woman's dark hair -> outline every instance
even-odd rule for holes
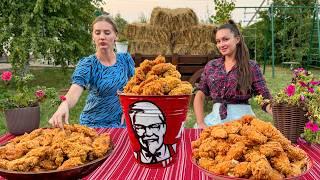
[[[244,39],[237,26],[233,20],[229,20],[228,23],[224,24],[219,27],[218,27],[216,31],[218,31],[222,29],[228,29],[233,33],[235,37],[239,37],[241,39],[240,40],[236,47],[236,54],[235,56],[236,62],[238,66],[238,76],[239,74],[238,81],[238,86],[241,92],[245,93],[249,90],[251,90],[252,81],[250,68],[249,61],[249,52],[247,47],[244,41]]]
[[[94,21],[93,20],[91,27],[92,25],[92,30],[95,23],[96,25],[96,23],[101,21],[105,21],[112,25],[113,29],[117,34],[118,32],[118,30],[116,25],[113,19],[111,19],[113,18],[107,15],[101,15],[97,17],[96,17]]]

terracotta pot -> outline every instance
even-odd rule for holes
[[[12,134],[16,135],[20,135],[25,133],[27,132],[28,133],[34,130],[35,129],[39,128],[40,120],[40,108],[41,107],[37,106],[36,107],[32,107],[20,108],[10,109],[5,111],[5,117],[8,131]]]

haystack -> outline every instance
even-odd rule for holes
[[[200,55],[217,54],[218,52],[216,46],[214,43],[206,42],[198,44],[176,44],[174,47],[173,52],[174,54],[185,55]]]
[[[186,55],[203,55],[214,54],[217,52],[214,44],[214,38],[215,26],[211,25],[198,25],[198,19],[195,13],[192,9],[186,8],[170,9],[157,7],[153,9],[150,20],[150,24],[140,23],[129,24],[125,32],[127,37],[129,40],[129,49],[130,53],[151,54],[156,54],[169,55],[173,54]]]
[[[141,54],[152,55],[156,54],[160,55],[171,55],[172,53],[172,49],[170,46],[170,44],[160,44],[156,42],[152,41],[144,40],[133,40],[132,42],[131,40],[128,48],[130,53],[133,54],[137,53]]]
[[[171,39],[171,33],[167,30],[165,28],[157,27],[144,23],[134,23],[128,25],[125,31],[126,37],[127,35],[128,40],[146,40],[159,43],[166,44],[170,43]]]
[[[176,31],[180,29],[184,29],[198,24],[198,19],[195,13],[192,9],[188,8],[182,8],[172,9],[156,7],[157,8],[154,8],[151,15],[150,22],[151,25],[164,28],[172,32],[172,31]]]
[[[213,43],[215,34],[214,34],[216,27],[213,25],[207,25],[204,24],[200,25],[192,26],[188,28],[182,29],[178,31],[173,32],[172,35],[174,38],[174,43],[177,44],[191,44],[189,43],[196,44],[206,43],[208,42]]]

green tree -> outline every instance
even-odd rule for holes
[[[273,3],[274,28],[275,54],[275,63],[279,64],[279,63],[287,61],[295,61],[300,62],[303,64],[307,57],[309,49],[310,34],[312,30],[312,24],[314,1],[290,0],[274,0]],[[256,27],[257,37],[256,36],[257,43],[257,60],[262,61],[265,57],[271,62],[272,43],[271,34],[271,6],[268,10],[262,11],[259,14],[261,20],[256,23],[249,26],[244,29],[245,34],[253,34]],[[246,42],[251,53],[254,51],[254,39],[248,39]],[[293,6],[305,6],[310,8],[298,8]]]
[[[45,60],[52,59],[56,65],[60,64],[63,68],[67,66],[67,62],[76,63],[79,58],[94,51],[91,42],[90,25],[95,16],[94,13],[102,0],[82,0],[78,1],[68,0],[28,0],[24,1],[16,0],[2,0],[0,3],[0,44],[6,46],[9,52],[9,62],[12,64],[13,70],[18,76],[24,76],[28,71],[28,67],[31,55],[35,58],[44,58]]]
[[[227,0],[214,0],[215,7],[214,9],[216,13],[216,14],[211,16],[210,20],[216,24],[222,24],[224,23],[231,18],[231,13],[235,8],[235,3],[231,0],[230,2]]]
[[[118,12],[114,18],[115,23],[118,29],[118,39],[119,37],[118,41],[127,41],[127,37],[126,39],[124,32],[126,27],[128,23],[124,18],[123,19],[119,13]]]

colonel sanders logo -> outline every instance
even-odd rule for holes
[[[154,104],[150,102],[137,102],[132,105],[130,109],[130,117],[133,129],[136,136],[139,141],[140,145],[140,151],[134,152],[135,158],[143,163],[152,164],[162,162],[163,166],[164,166],[172,160],[172,154],[174,154],[176,150],[176,144],[172,145],[164,144],[164,137],[166,133],[167,128],[166,119],[159,107]]]

